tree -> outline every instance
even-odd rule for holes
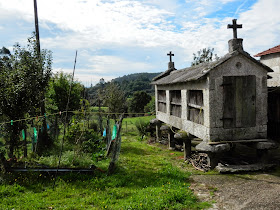
[[[113,113],[112,116],[114,120],[116,120],[118,115],[121,113],[125,112],[126,108],[126,100],[124,91],[121,90],[117,84],[112,82],[106,87],[105,92],[104,102],[107,107],[108,107],[108,111],[109,113]]]
[[[138,91],[134,93],[129,105],[129,111],[133,113],[144,113],[144,108],[149,102],[152,98],[150,95],[143,91]]]
[[[54,75],[50,81],[48,89],[46,96],[47,96],[46,104],[47,110],[51,112],[52,113],[56,113],[60,111],[65,111],[67,105],[69,92],[72,80],[72,75],[61,72],[59,72]],[[68,106],[68,111],[74,111],[79,109],[80,107],[80,102],[82,98],[84,88],[82,84],[81,83],[77,81],[73,81],[71,89],[71,91],[69,99],[70,102]],[[55,116],[54,123],[55,133],[58,134],[58,119],[56,114]],[[69,123],[71,115],[68,114],[68,116],[66,120],[67,123]]]
[[[147,112],[155,113],[155,97],[153,96],[151,100],[149,102],[144,108],[144,111]]]
[[[193,57],[193,63],[192,61],[191,66],[199,65],[200,63],[211,62],[213,59],[213,55],[215,56],[215,60],[217,60],[220,58],[216,55],[218,54],[213,54],[214,50],[214,48],[210,49],[211,48],[203,48],[201,51],[201,49],[197,52],[197,56],[194,52]]]
[[[71,84],[72,79],[72,75],[61,72],[57,72],[52,78],[49,84],[48,93],[47,91],[48,105],[48,109],[55,112],[60,111],[65,111],[68,100],[69,91]],[[83,86],[80,82],[76,81],[73,81],[69,100],[70,102],[68,107],[68,111],[71,111],[78,110],[80,106],[80,99],[82,98],[83,90],[84,90]]]
[[[12,122],[9,124],[5,124],[4,131],[5,129],[5,140],[9,147],[9,156],[12,157],[14,153],[15,148],[18,148],[19,144],[19,134],[21,130],[26,128],[26,121],[16,121],[14,120],[22,119],[28,114],[33,116],[39,114],[40,105],[42,96],[45,92],[51,73],[51,69],[52,59],[50,51],[42,50],[39,56],[36,46],[36,42],[34,36],[28,39],[28,43],[26,48],[22,47],[17,43],[14,47],[14,52],[10,53],[6,48],[2,48],[1,53],[6,55],[0,57],[0,110],[3,115],[4,119]],[[47,144],[50,142],[44,142]]]

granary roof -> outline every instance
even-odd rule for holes
[[[169,84],[180,83],[197,80],[208,74],[209,72],[217,67],[231,58],[240,54],[244,55],[246,57],[258,65],[262,66],[265,69],[269,72],[273,72],[272,69],[261,63],[255,59],[250,56],[247,52],[243,51],[237,51],[237,50],[227,54],[218,60],[217,61],[204,63],[194,66],[186,68],[180,70],[176,70],[170,69],[162,73],[153,79],[153,80],[152,84],[157,85],[165,85]]]
[[[265,55],[276,53],[280,53],[280,45],[274,47],[259,53],[253,56],[255,57],[259,57]]]

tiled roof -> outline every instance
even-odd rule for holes
[[[194,66],[187,68],[186,68],[179,70],[168,70],[164,72],[158,76],[154,78],[152,84],[157,85],[164,85],[178,83],[186,82],[200,79],[201,78],[215,68],[228,60],[233,57],[241,54],[260,66],[267,70],[269,72],[274,72],[270,68],[253,58],[247,53],[244,51],[236,51],[227,54],[221,58],[217,61],[204,63]]]
[[[255,55],[254,56],[254,57],[258,57],[269,54],[278,53],[280,52],[280,45],[274,47],[259,53]]]

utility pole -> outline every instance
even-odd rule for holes
[[[40,56],[40,44],[39,29],[38,19],[37,4],[37,0],[34,0],[34,8],[35,24],[35,32],[36,36],[37,48],[38,53]]]
[[[45,107],[45,97],[44,95],[45,91],[43,90],[41,98],[41,116],[45,116],[43,118],[43,128],[42,132],[40,128],[38,138],[39,150],[39,154],[41,151],[42,146],[45,146],[49,144],[50,143],[49,140],[47,132],[46,114]],[[37,4],[37,0],[34,0],[34,10],[35,28],[36,42],[38,57],[38,58],[41,63],[40,45],[39,28],[38,17]],[[42,69],[42,76],[44,76],[44,75],[43,68]]]

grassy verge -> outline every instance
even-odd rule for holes
[[[131,136],[123,136],[123,143],[117,171],[111,176],[107,176],[104,172],[98,171],[93,175],[70,174],[59,176],[54,189],[52,187],[53,181],[53,177],[47,174],[34,173],[26,174],[9,174],[5,182],[2,180],[3,185],[0,185],[0,199],[1,197],[0,209],[70,209],[173,209],[200,209],[210,206],[206,203],[200,203],[189,188],[189,179],[190,173],[181,171],[178,167],[172,165],[174,158],[169,151],[134,140]],[[108,165],[108,160],[98,162],[98,166],[105,171]]]

